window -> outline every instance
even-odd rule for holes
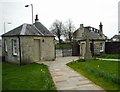
[[[117,39],[115,38],[113,38],[113,41],[117,41]]]
[[[7,53],[8,48],[7,50],[7,40],[5,38],[4,43],[4,49]]]
[[[103,52],[104,51],[103,46],[102,42],[101,44],[100,42],[100,52]]]
[[[82,33],[82,37],[84,37],[84,33]]]
[[[12,40],[13,51],[13,55],[17,55],[17,40]]]

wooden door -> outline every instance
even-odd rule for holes
[[[36,62],[40,60],[40,40],[39,39],[35,39],[34,42],[34,58]]]

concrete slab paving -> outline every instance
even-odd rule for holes
[[[51,61],[37,62],[39,63],[43,63],[47,65],[48,65],[51,75],[55,84],[57,88],[57,90],[103,90],[104,92],[104,89],[96,85],[91,81],[85,77],[75,71],[66,65],[68,63],[73,61],[78,60],[78,57],[57,57],[55,61]]]

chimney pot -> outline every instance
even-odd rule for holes
[[[83,28],[83,24],[80,24],[80,28]]]
[[[99,29],[99,33],[102,37],[103,31],[103,27],[102,22],[100,22]]]
[[[35,22],[39,22],[38,15],[36,14]]]

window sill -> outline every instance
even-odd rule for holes
[[[104,50],[100,50],[100,52],[104,52]]]
[[[13,56],[17,56],[16,52],[15,54],[14,52]]]

